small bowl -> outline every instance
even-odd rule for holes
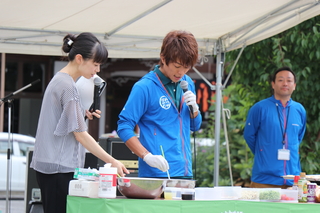
[[[124,196],[128,198],[153,199],[158,198],[163,192],[166,185],[166,183],[167,179],[146,178],[132,177],[119,177],[117,178],[118,182],[118,189],[120,193]]]
[[[165,187],[164,192],[164,198],[167,200],[181,200],[181,194],[182,188],[172,187]]]
[[[182,188],[181,195],[181,199],[184,200],[194,200],[195,198],[195,189],[187,188]]]

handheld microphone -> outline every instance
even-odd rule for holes
[[[94,89],[93,98],[93,102],[90,108],[89,109],[90,112],[94,112],[95,110],[100,109],[100,94],[101,86],[103,83],[102,79],[100,78],[94,78]]]
[[[180,82],[180,86],[184,93],[188,91],[188,82],[183,80],[183,81]],[[189,106],[190,112],[193,112],[193,108],[190,104]]]
[[[188,91],[188,82],[183,80],[183,81],[180,82],[180,86],[182,89],[184,93]]]

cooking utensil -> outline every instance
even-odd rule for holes
[[[162,193],[166,185],[166,183],[167,179],[148,178],[130,177],[119,177],[117,178],[118,182],[118,186],[119,192],[123,195],[128,198],[136,198],[149,199],[153,199],[159,197]]]
[[[164,152],[161,144],[160,147],[162,153],[163,159],[164,157],[165,159]],[[167,174],[169,180],[170,178],[169,171],[167,169]]]

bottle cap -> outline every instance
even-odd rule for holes
[[[298,183],[298,181],[300,178],[300,176],[296,176],[298,175],[294,176],[294,183]]]
[[[117,174],[117,168],[115,167],[111,167],[111,163],[106,163],[104,166],[99,168],[99,172],[100,174],[103,173],[113,174]]]
[[[104,168],[110,168],[111,167],[111,163],[106,163],[105,165],[104,163]]]
[[[306,173],[305,172],[301,172],[300,175],[300,177],[305,177],[306,175]]]

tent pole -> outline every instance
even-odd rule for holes
[[[239,58],[240,60],[240,56],[241,56],[243,51],[246,46],[244,43],[233,65],[228,75],[225,80],[223,85],[223,89],[226,88],[227,82],[228,84],[229,79],[231,76],[233,72],[236,65],[237,65]]]
[[[215,139],[214,160],[214,179],[213,177],[214,182],[214,186],[219,186],[219,166],[220,146],[220,130],[221,110],[221,103],[222,91],[221,93],[222,85],[222,69],[224,62],[224,54],[222,51],[222,43],[220,39],[217,43],[216,50],[217,53],[216,58],[216,91],[215,98],[216,96],[215,117]]]
[[[5,95],[5,73],[6,55],[5,53],[1,53],[1,77],[0,98],[3,98]],[[2,102],[1,104],[0,102],[0,132],[3,132],[4,116],[4,107],[1,107]]]
[[[204,82],[209,86],[211,90],[215,90],[216,86],[215,88],[215,85],[213,85],[204,77],[200,71],[199,71],[194,67],[191,68],[195,71],[193,72],[197,73],[199,76],[200,77],[201,77]]]

